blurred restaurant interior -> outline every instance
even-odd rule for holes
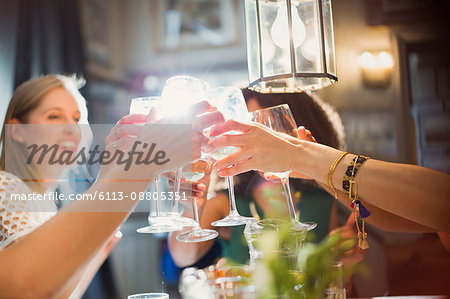
[[[249,86],[247,59],[244,0],[1,0],[0,19],[0,96],[2,121],[14,89],[23,81],[41,74],[75,73],[84,77],[88,82],[81,91],[87,100],[90,124],[114,124],[121,116],[128,114],[131,98],[160,94],[165,81],[171,76],[185,74],[200,78],[213,85]],[[445,0],[332,0],[336,61],[338,82],[328,87],[312,92],[337,109],[343,120],[347,150],[387,161],[415,164],[450,173],[450,57],[449,36],[450,2]],[[370,278],[355,274],[353,287],[358,297],[450,294],[449,274],[450,268],[450,255],[444,248],[435,233],[418,234],[389,232],[368,226],[370,246],[363,262],[370,271]],[[166,235],[137,234],[136,229],[146,223],[147,213],[133,213],[121,229],[122,237],[83,298],[124,298],[129,294],[153,290],[170,292],[171,298],[177,298],[177,277],[170,273],[162,273],[161,268],[167,254]],[[345,207],[339,207],[339,221],[343,224],[349,213]]]

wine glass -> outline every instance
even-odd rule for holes
[[[167,116],[168,115],[181,114],[189,109],[190,106],[199,102],[207,99],[207,93],[209,86],[207,82],[197,78],[183,75],[184,76],[176,76],[169,78],[166,82],[161,95],[162,103],[162,114]],[[168,214],[184,226],[196,226],[197,222],[193,219],[181,216],[179,209],[179,203],[177,199],[172,201],[172,205],[169,213]],[[174,194],[179,194],[182,174],[182,167],[176,170],[174,185]]]
[[[297,137],[297,126],[295,120],[289,107],[286,103],[281,105],[253,111],[253,121],[260,123],[270,128],[274,131]],[[299,221],[293,202],[289,182],[289,175],[290,171],[279,173],[271,173],[276,177],[280,178],[284,191],[289,211],[290,219],[295,221]],[[303,224],[307,230],[312,230],[318,225],[313,222],[303,223]]]
[[[142,293],[140,294],[136,294],[130,295],[126,298],[129,299],[169,299],[169,295],[166,293]]]
[[[199,217],[198,212],[197,197],[194,196],[192,200],[194,217],[196,224],[191,231],[184,232],[177,235],[176,239],[183,242],[201,242],[213,239],[217,237],[218,235],[217,231],[210,229],[202,229],[200,225]],[[204,160],[198,160],[189,167],[190,169],[183,168],[183,175],[187,181],[196,182],[203,178],[208,171],[211,166],[211,162]]]
[[[209,90],[209,99],[212,105],[216,107],[224,116],[225,120],[232,119],[245,122],[249,122],[249,117],[247,107],[241,90],[235,87],[218,87]],[[230,210],[229,215],[222,219],[213,222],[212,225],[220,227],[223,226],[233,226],[244,225],[249,221],[255,219],[252,217],[244,217],[239,214],[236,207],[233,176],[227,177],[228,185]],[[206,154],[216,160],[219,160],[238,150],[239,148],[231,146],[227,146]],[[230,131],[225,134],[240,134],[240,132]]]
[[[326,297],[324,298],[329,299],[345,299],[346,297],[346,292],[344,274],[344,269],[343,271],[344,264],[341,262],[335,262],[337,263],[333,263],[332,268],[330,283],[328,287],[325,292]]]
[[[199,102],[207,99],[209,86],[207,82],[197,78],[183,75],[184,76],[176,76],[169,78],[166,82],[161,94],[162,104],[162,113],[164,116],[171,115],[182,114],[187,111],[190,106]]]
[[[155,203],[155,216],[150,211],[148,218],[149,226],[137,229],[137,232],[142,233],[160,233],[177,231],[182,229],[182,226],[176,223],[166,216],[162,216],[160,213],[161,207],[160,209],[159,190],[159,177],[156,177],[154,181],[155,191],[154,193],[157,194],[157,198],[154,199]],[[132,99],[130,107],[130,114],[148,114],[152,108],[160,108],[161,100],[159,96],[154,96],[150,97],[144,97]]]

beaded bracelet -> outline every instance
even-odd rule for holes
[[[361,202],[358,198],[355,177],[359,167],[367,160],[371,158],[359,155],[352,160],[345,173],[343,179],[342,186],[345,193],[348,194],[350,200],[352,201],[351,206],[354,210],[355,220],[356,227],[358,232],[358,247],[361,249],[365,249],[369,248],[367,240],[367,234],[365,231],[365,223],[364,218],[370,216],[370,212],[363,206]],[[360,228],[358,220],[361,220],[361,228]]]

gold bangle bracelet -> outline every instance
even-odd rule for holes
[[[327,175],[327,185],[331,188],[334,193],[334,196],[336,200],[337,198],[337,192],[332,182],[332,178],[335,170],[338,164],[348,153],[349,152],[342,152],[332,164],[330,167],[330,168]]]

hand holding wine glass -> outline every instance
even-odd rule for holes
[[[278,106],[257,110],[253,114],[253,121],[260,123],[272,129],[280,134],[284,134],[292,136],[296,138],[298,137],[297,130],[297,126],[295,120],[289,107],[286,103]],[[292,167],[286,171],[282,172],[272,172],[272,175],[279,177],[283,186],[291,220],[298,220],[298,218],[292,198],[289,182],[289,174],[291,171]],[[312,229],[317,225],[314,222],[306,225],[310,231]]]
[[[285,138],[280,134],[261,124],[255,123],[245,123],[233,120],[228,120],[211,128],[211,136],[216,136],[207,147],[203,147],[203,151],[212,151],[225,146],[232,146],[239,147],[239,150],[228,156],[217,161],[214,165],[214,169],[218,171],[220,176],[226,176],[235,175],[252,170],[258,170],[264,172],[286,172],[292,170],[292,160],[296,153],[296,149],[297,145]],[[222,135],[229,130],[242,132],[242,135]]]
[[[186,112],[190,110],[193,106],[197,106],[199,102],[206,99],[209,86],[207,82],[191,76],[174,76],[167,80],[163,89],[161,98],[163,99],[162,114],[170,116],[172,118],[178,119],[178,123],[191,123],[194,121],[189,118]],[[179,209],[179,200],[173,200],[169,214],[176,221],[184,226],[195,226],[196,222],[192,219],[181,216]],[[173,190],[174,194],[179,194],[182,175],[182,164],[177,169],[174,179]],[[192,140],[192,145],[202,144],[203,134]],[[192,161],[201,157],[196,155],[192,157]]]
[[[199,208],[203,205],[207,198],[207,194],[210,181],[210,177],[212,169],[212,161],[206,161],[207,157],[205,157],[205,160],[198,160],[192,163],[191,166],[187,165],[183,167],[181,181],[179,190],[180,194],[186,194],[196,198]],[[174,188],[176,172],[171,172],[164,175],[169,181],[169,188],[172,189]],[[192,205],[191,200],[184,200],[180,202],[182,204],[184,212],[188,211],[192,211]],[[208,163],[209,167],[207,168],[206,172],[203,172],[203,163]],[[191,213],[186,213],[189,215]]]
[[[161,172],[183,165],[187,162],[200,157],[200,146],[208,139],[201,134],[201,130],[223,119],[219,112],[205,113],[211,110],[211,106],[206,102],[200,102],[190,107],[185,114],[185,119],[195,125],[193,126],[185,125],[181,126],[177,124],[176,120],[168,116],[162,118],[160,113],[159,118],[155,115],[161,107],[161,101],[160,97],[147,97],[141,98],[133,99],[130,109],[130,114],[148,115],[145,120],[138,123],[142,127],[137,134],[137,141],[154,144],[157,149],[161,149],[167,157],[163,157],[166,162],[161,168]],[[150,214],[148,219],[150,226],[138,230],[138,232],[145,233],[159,233],[180,230],[183,226],[181,222],[161,214],[161,209],[159,199],[159,179],[155,179],[155,193],[158,197],[154,201],[154,214]],[[197,131],[192,131],[192,127],[200,128]],[[192,152],[185,149],[192,148]]]
[[[177,241],[188,242],[202,242],[216,238],[218,234],[215,230],[207,229],[202,229],[200,226],[199,213],[198,208],[197,197],[193,195],[193,208],[194,218],[197,224],[191,231],[185,232],[176,236]],[[196,182],[203,178],[206,174],[210,173],[211,165],[211,161],[202,160],[198,160],[187,167],[183,168],[183,175],[185,179],[189,181]]]
[[[249,117],[247,107],[241,90],[235,87],[216,87],[218,88],[211,89],[209,93],[209,98],[211,102],[223,115],[227,119],[231,119],[243,121],[248,121]],[[233,226],[244,225],[249,221],[255,218],[241,216],[237,210],[235,199],[233,176],[227,177],[228,185],[230,210],[229,215],[222,219],[213,222],[212,226]],[[207,155],[216,160],[218,160],[234,153],[240,149],[238,147],[225,145],[225,146],[215,148],[214,150],[208,152]],[[238,131],[232,131],[223,132],[227,135],[237,135],[242,134]]]
[[[219,175],[226,175],[236,173],[244,172],[244,170],[256,170],[270,172],[281,179],[289,210],[290,217],[293,221],[298,219],[293,202],[289,185],[289,174],[292,170],[292,157],[295,157],[295,149],[297,146],[291,138],[299,137],[296,124],[288,105],[281,105],[279,106],[258,110],[253,113],[253,120],[261,124],[246,125],[236,122],[232,122],[227,125],[225,124],[214,127],[211,134],[221,134],[225,130],[231,130],[240,129],[245,135],[223,137],[212,142],[212,148],[218,148],[228,145],[240,146],[241,150],[216,163],[215,167],[220,169]],[[310,231],[317,225],[314,223],[305,224]],[[267,126],[266,130],[261,125]],[[233,172],[230,171],[234,168]]]
[[[201,157],[201,147],[210,141],[201,133],[204,129],[216,124],[223,122],[224,119],[222,114],[205,101],[202,101],[191,106],[185,111],[183,119],[184,123],[179,123],[180,119],[175,116],[166,116],[160,119],[156,122],[145,126],[140,132],[136,140],[144,142],[153,142],[167,153],[166,156],[171,158],[164,166],[164,171],[173,170]]]
[[[315,138],[310,131],[303,126],[301,126],[297,128],[297,136],[298,138],[291,137],[290,135],[284,134],[280,134],[280,137],[284,138],[288,140],[294,144],[298,144],[302,141],[307,141],[315,143],[317,143],[316,139]],[[291,171],[289,177],[294,178],[308,180],[312,180],[312,178],[301,173],[296,171]],[[280,179],[276,176],[269,172],[263,172],[263,177],[267,180],[271,180],[280,181]]]
[[[144,227],[137,230],[137,232],[142,233],[159,233],[176,231],[182,229],[182,226],[175,223],[165,216],[161,215],[161,207],[159,197],[160,192],[159,185],[159,176],[157,176],[154,182],[154,193],[157,197],[153,200],[154,202],[154,211],[152,211],[152,207],[150,207],[151,210],[148,217],[149,226]],[[161,105],[160,96],[155,96],[153,97],[148,97],[136,98],[132,100],[130,107],[130,114],[145,115],[151,114],[156,118],[151,121],[157,121],[155,114],[154,116],[155,111],[151,109],[158,109]],[[140,122],[134,122],[143,128],[146,125],[147,117]],[[141,136],[142,128],[137,135]]]

